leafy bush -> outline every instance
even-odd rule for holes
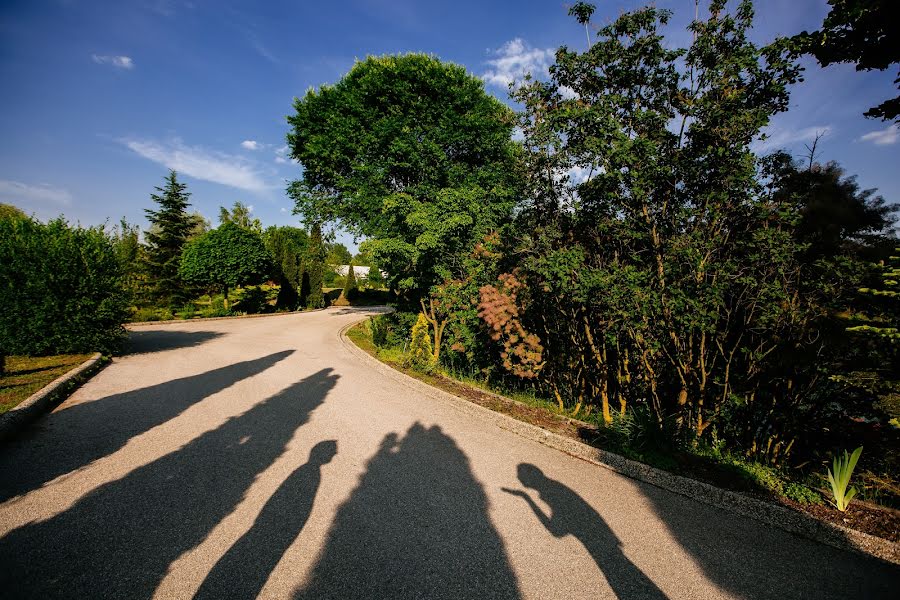
[[[422,371],[430,371],[434,366],[434,358],[432,345],[429,332],[429,324],[424,314],[419,313],[415,324],[412,329],[411,338],[407,360],[407,365]]]
[[[202,317],[206,318],[219,317],[232,316],[233,312],[225,306],[224,296],[218,295],[213,298],[208,306],[201,311]]]
[[[249,314],[258,314],[267,312],[271,312],[272,307],[268,303],[268,292],[259,286],[244,288],[242,295],[235,306],[235,310]]]
[[[91,228],[71,227],[62,217],[44,224],[29,218],[2,218],[0,222],[0,344],[9,354],[44,355],[98,351],[113,352],[119,348],[126,334],[122,324],[128,317],[126,295],[122,285],[122,273],[111,244],[102,227]]]

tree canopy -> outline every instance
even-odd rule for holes
[[[228,223],[233,223],[243,228],[251,230],[257,233],[262,233],[262,225],[260,220],[252,216],[252,211],[250,207],[240,201],[236,201],[231,210],[224,207],[220,207],[219,218],[221,224]]]
[[[228,306],[228,289],[238,286],[260,283],[269,275],[272,269],[271,259],[260,236],[233,223],[224,223],[217,228],[189,243],[185,248],[181,259],[180,274],[185,280],[200,285],[221,287],[225,295],[225,306]]]
[[[394,286],[404,290],[425,289],[457,272],[461,256],[468,252],[475,240],[509,220],[515,195],[516,145],[510,140],[515,118],[507,107],[484,92],[483,83],[463,68],[420,53],[394,56],[371,57],[357,63],[337,84],[310,91],[301,99],[295,100],[288,141],[292,156],[304,166],[303,178],[290,184],[289,192],[296,201],[296,210],[310,220],[340,223],[354,233],[372,238],[368,247],[376,261],[392,275]]]
[[[837,63],[853,63],[857,70],[885,70],[900,63],[900,32],[897,24],[900,19],[900,9],[896,0],[829,0],[830,9],[820,29],[811,33],[805,31],[795,37],[803,51],[812,54],[823,67]],[[866,111],[865,116],[887,120],[900,120],[900,94]],[[900,88],[900,71],[894,83]]]
[[[197,221],[187,214],[190,194],[185,184],[178,181],[176,172],[172,170],[165,179],[164,187],[155,187],[158,193],[151,194],[151,198],[158,206],[157,210],[146,209],[145,213],[151,225],[145,234],[146,248],[146,265],[152,288],[151,292],[155,300],[161,304],[176,305],[186,297],[186,291],[179,274],[179,267],[182,250],[190,235],[197,226]]]

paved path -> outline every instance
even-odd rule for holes
[[[900,568],[842,552],[614,474],[467,416],[447,402],[426,398],[360,361],[338,341],[340,327],[360,318],[361,310],[331,309],[321,312],[265,318],[143,327],[131,337],[135,353],[118,359],[21,438],[0,449],[0,596],[46,598],[412,598],[842,598],[896,597]]]

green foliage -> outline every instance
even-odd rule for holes
[[[326,245],[327,249],[326,263],[335,266],[346,265],[352,261],[352,255],[345,245],[340,243],[331,243]]]
[[[8,204],[0,203],[0,220],[10,220],[27,219],[28,217],[22,210],[15,206]]]
[[[28,218],[0,218],[0,345],[7,354],[44,355],[101,351],[108,353],[118,350],[125,333],[122,324],[127,318],[126,295],[122,285],[122,272],[113,247],[102,227],[90,228],[73,227],[60,218],[44,224]]]
[[[411,337],[407,358],[407,364],[420,371],[427,372],[434,368],[434,360],[433,349],[429,332],[429,324],[424,314],[419,313],[415,324],[412,328]]]
[[[234,306],[234,311],[246,314],[258,314],[271,312],[272,307],[268,302],[268,296],[267,291],[260,286],[244,288],[239,299]]]
[[[224,223],[220,227],[189,243],[184,250],[181,263],[180,274],[186,281],[206,286],[216,286],[222,288],[227,299],[228,288],[261,283],[272,269],[271,259],[259,234],[231,223]]]
[[[787,482],[783,488],[783,495],[788,498],[802,504],[822,504],[823,502],[820,494],[807,486],[796,482]]]
[[[294,227],[272,227],[266,229],[262,237],[273,262],[273,276],[280,287],[275,307],[281,310],[296,310],[301,303],[305,304],[305,295],[301,301],[300,290],[302,286],[303,261],[309,242],[309,237],[304,230]]]
[[[510,110],[484,91],[483,83],[462,68],[425,55],[411,54],[370,58],[357,63],[339,83],[310,91],[295,103],[288,140],[293,156],[304,165],[303,179],[289,186],[298,212],[315,222],[339,222],[354,233],[370,238],[367,247],[376,263],[390,273],[392,287],[422,293],[430,286],[456,274],[457,263],[484,234],[510,219],[516,188],[515,145],[510,138],[514,122]]]
[[[897,12],[894,0],[829,0],[830,10],[819,30],[811,33],[805,31],[793,38],[802,52],[812,54],[823,67],[837,63],[855,63],[856,71],[885,70],[900,63],[900,36],[897,29]],[[865,116],[887,120],[896,120],[900,115],[900,95],[866,111]],[[900,77],[894,82],[900,86]]]
[[[357,297],[359,293],[359,290],[352,260],[349,264],[348,272],[346,277],[343,291],[343,295],[348,301],[353,302]]]
[[[371,288],[376,289],[380,289],[384,287],[385,280],[380,270],[375,266],[370,266],[366,279],[366,285]]]
[[[146,267],[153,300],[164,305],[178,305],[186,299],[186,287],[179,274],[182,250],[190,235],[197,226],[197,221],[189,216],[187,212],[189,194],[186,190],[186,185],[178,181],[176,173],[173,169],[165,179],[165,186],[155,188],[160,193],[151,194],[151,198],[158,206],[157,210],[146,209],[145,213],[152,226],[145,232],[146,250]]]
[[[397,311],[389,314],[375,316],[371,320],[373,343],[380,348],[404,348],[411,336],[411,331],[417,320],[417,314],[412,312]]]
[[[251,208],[240,201],[236,201],[231,210],[224,207],[220,207],[219,212],[219,218],[220,224],[231,223],[259,234],[263,234],[261,221],[257,218],[254,218],[251,213]]]
[[[314,223],[311,228],[308,247],[303,262],[304,266],[302,291],[301,296],[306,298],[306,307],[312,309],[322,308],[326,306],[325,297],[322,290],[325,270],[325,248],[320,224]]]
[[[846,511],[851,500],[856,495],[857,491],[854,487],[848,487],[854,470],[860,455],[862,451],[862,447],[858,447],[850,456],[845,449],[843,456],[835,456],[833,460],[833,469],[828,469],[828,479],[833,497],[832,504],[840,511]]]

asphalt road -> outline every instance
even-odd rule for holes
[[[320,312],[254,319],[142,327],[132,335],[132,353],[117,359],[22,437],[0,447],[0,596],[20,598],[454,598],[817,598],[897,598],[899,567],[819,544],[612,473],[478,420],[444,401],[427,398],[365,364],[340,343],[338,330],[361,317],[362,310],[331,309]]]

